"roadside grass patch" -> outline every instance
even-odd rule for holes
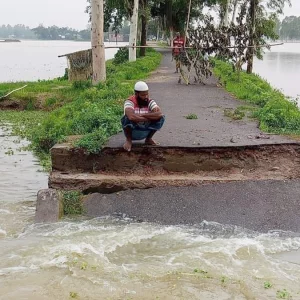
[[[260,129],[266,132],[281,134],[291,134],[300,135],[300,111],[295,101],[292,100],[283,95],[279,90],[272,88],[268,82],[264,80],[259,76],[254,74],[247,74],[246,72],[242,71],[238,73],[233,71],[232,65],[219,60],[215,60],[214,74],[219,77],[222,85],[237,98],[257,106],[257,110],[253,112],[253,116],[259,120],[260,124]]]
[[[281,290],[278,290],[276,294],[276,298],[281,299],[292,299],[292,298],[289,292],[285,289]]]
[[[237,108],[235,109],[228,108],[224,110],[224,114],[225,116],[230,118],[234,120],[240,120],[244,118],[245,116],[245,112],[242,111]]]
[[[117,65],[113,65],[112,60],[106,62],[107,74],[107,80],[93,87],[89,81],[71,83],[68,81],[59,79],[29,83],[25,89],[12,94],[16,98],[20,97],[24,99],[30,95],[34,100],[27,105],[28,111],[0,111],[0,121],[13,124],[14,134],[28,139],[31,143],[30,149],[34,151],[43,162],[44,166],[50,169],[50,149],[57,143],[65,141],[68,135],[83,135],[81,139],[75,142],[75,146],[83,148],[90,153],[98,153],[109,137],[117,133],[121,130],[120,120],[123,114],[123,104],[125,99],[132,94],[135,81],[147,78],[150,72],[154,70],[159,66],[162,55],[153,50],[148,50],[146,56],[140,58],[135,62],[127,62]],[[0,92],[14,89],[24,85],[23,83],[16,83],[0,84]],[[42,95],[44,97],[38,101],[43,102],[43,108],[51,112],[33,110],[37,108],[35,100]]]
[[[63,205],[64,215],[78,215],[83,213],[82,196],[81,192],[77,191],[62,191],[63,198]]]
[[[55,104],[63,105],[66,102],[68,102],[78,95],[78,91],[72,86],[72,83],[66,80],[52,79],[54,80],[39,80],[35,82],[18,82],[0,83],[0,98],[5,95],[12,91],[25,85],[26,84],[27,86],[20,90],[14,92],[8,96],[4,98],[0,99],[0,104],[5,100],[9,100],[19,102],[21,107],[25,107],[25,109],[42,109],[49,106],[49,100],[54,98],[60,101],[55,101]],[[27,108],[29,102],[30,102],[29,107]],[[48,101],[47,105],[44,104]]]
[[[184,117],[187,119],[198,119],[198,116],[195,114],[191,114],[193,113],[189,114],[186,116]]]
[[[264,288],[266,289],[270,289],[273,285],[268,281],[267,281],[265,282],[264,283]]]

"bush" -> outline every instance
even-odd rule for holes
[[[117,52],[114,57],[113,64],[116,65],[122,64],[128,61],[129,59],[129,49],[127,48],[120,48]]]

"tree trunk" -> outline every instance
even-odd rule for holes
[[[168,28],[170,33],[170,38],[169,45],[173,46],[173,29],[174,31],[173,25],[173,21],[172,14],[173,16],[172,5],[172,0],[166,0],[165,2],[165,6],[166,24],[166,28]]]
[[[189,1],[188,12],[186,26],[184,38],[184,47],[186,44],[187,37],[188,35],[188,31],[190,19],[191,8],[192,0]]]
[[[225,9],[224,20],[224,26],[228,27],[229,15],[229,6],[231,1],[229,0],[227,0],[226,3]]]
[[[91,30],[92,61],[93,68],[92,81],[94,85],[95,85],[106,80],[106,71],[105,58],[104,35],[104,17],[103,4],[103,0],[92,0],[92,17],[91,21],[92,25]]]
[[[255,38],[256,12],[258,5],[258,1],[260,0],[251,0],[250,5],[250,17],[251,23],[249,37],[248,59],[247,64],[247,73],[251,74],[253,71],[253,64],[254,54]]]
[[[146,46],[147,42],[147,17],[144,13],[141,18],[142,23],[141,36],[141,46]],[[146,48],[140,48],[140,56],[145,56],[146,54]]]
[[[236,15],[238,5],[238,1],[240,0],[234,0],[233,7],[232,22],[233,23],[235,23]]]
[[[158,21],[157,26],[157,32],[156,41],[159,41],[160,33],[160,24]]]
[[[139,0],[134,0],[134,4],[133,11],[130,22],[130,29],[129,46],[133,46],[129,48],[129,61],[136,61],[136,48],[132,48],[136,46],[137,36],[138,18],[138,12]]]

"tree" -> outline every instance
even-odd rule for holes
[[[253,69],[253,58],[255,54],[260,56],[261,50],[254,49],[257,44],[261,45],[257,42],[263,42],[268,37],[272,39],[276,38],[275,29],[276,24],[275,20],[275,16],[283,12],[283,8],[285,4],[290,4],[290,0],[267,0],[266,2],[261,0],[248,0],[250,3],[249,16],[250,30],[249,41],[248,56],[247,73],[252,73]],[[268,25],[266,28],[261,28],[261,32],[257,32],[256,29],[258,23]],[[273,13],[267,12],[266,7],[269,11],[273,11]],[[266,38],[262,39],[263,35]]]

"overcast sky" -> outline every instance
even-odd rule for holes
[[[76,29],[85,29],[88,23],[88,15],[84,11],[87,5],[87,0],[6,0],[0,0],[0,25],[5,24],[5,25],[10,24],[10,25],[23,24],[31,28],[36,27],[40,24],[46,26],[56,25],[60,27],[70,27]],[[286,6],[285,15],[293,15],[300,16],[300,0],[291,0],[293,6],[290,8]]]

